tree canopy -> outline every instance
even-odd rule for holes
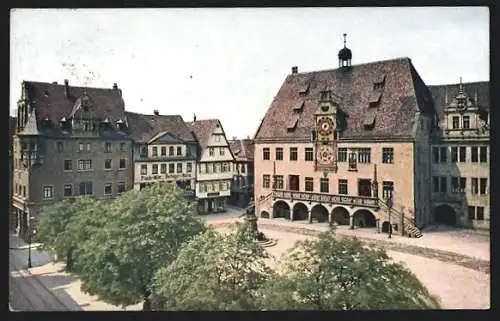
[[[193,215],[193,209],[185,198],[183,191],[173,184],[155,184],[140,191],[129,191],[121,197],[106,205],[106,212],[102,213],[105,219],[101,228],[94,231],[93,236],[83,244],[77,265],[77,272],[82,282],[82,289],[112,304],[126,306],[144,301],[144,310],[150,309],[150,303],[149,299],[154,273],[160,268],[166,266],[174,259],[181,244],[193,236],[203,231],[205,227],[202,221]]]
[[[210,229],[204,233],[197,236],[182,246],[176,259],[169,265],[159,270],[156,274],[154,308],[160,310],[255,310],[260,308],[256,304],[256,293],[259,288],[274,272],[265,264],[269,256],[257,241],[253,232],[240,225],[235,225],[230,233],[222,234]]]

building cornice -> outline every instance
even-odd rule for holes
[[[338,144],[347,143],[355,143],[359,142],[362,143],[366,143],[399,142],[412,143],[416,140],[412,136],[390,137],[380,137],[372,136],[370,137],[343,137],[337,141]],[[276,138],[262,138],[254,140],[255,144],[281,143],[306,143],[315,144],[310,139],[310,137],[305,138],[303,137],[278,137]]]

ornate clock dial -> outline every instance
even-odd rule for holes
[[[333,130],[333,122],[331,118],[325,117],[321,117],[318,121],[318,131],[321,136],[328,136],[332,134]]]
[[[317,159],[320,164],[324,165],[331,164],[333,160],[334,156],[334,151],[332,147],[330,146],[321,146],[318,148],[317,155]]]

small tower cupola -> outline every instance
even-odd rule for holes
[[[467,101],[467,96],[465,95],[462,81],[462,77],[460,77],[459,93],[458,94],[456,97],[457,105],[457,107],[460,111],[465,110]]]
[[[340,50],[338,54],[339,64],[339,68],[342,67],[351,67],[352,54],[351,50],[346,47],[346,38],[347,34],[345,33],[343,34],[344,40],[344,47]]]

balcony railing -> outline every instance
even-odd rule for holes
[[[379,208],[379,204],[377,198],[372,197],[358,196],[338,195],[326,194],[307,192],[289,191],[281,190],[274,190],[273,193],[273,198],[305,201],[327,203],[344,205],[353,206],[359,206],[377,209]]]

